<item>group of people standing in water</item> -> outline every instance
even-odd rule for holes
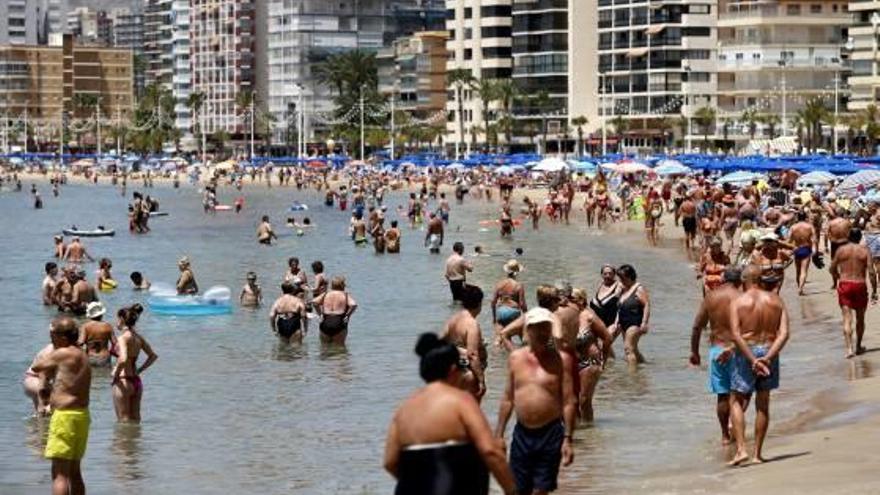
[[[557,490],[560,467],[574,463],[577,425],[594,419],[593,397],[605,368],[615,356],[614,341],[622,339],[623,360],[634,367],[646,362],[639,343],[651,330],[652,298],[631,264],[601,266],[597,288],[589,292],[563,281],[535,287],[536,307],[528,307],[520,259],[510,259],[501,267],[504,275],[491,292],[492,337],[486,340],[479,323],[485,297],[483,290],[467,281],[474,268],[461,242],[453,243],[443,271],[457,310],[436,333],[421,334],[415,348],[425,385],[400,405],[388,428],[384,466],[397,480],[396,494],[487,494],[490,472],[505,493],[540,494]],[[860,207],[821,190],[805,191],[783,183],[784,201],[769,193],[770,185],[758,182],[737,188],[701,176],[657,181],[628,178],[616,189],[602,176],[593,181],[555,183],[543,205],[526,197],[518,219],[512,205],[515,179],[499,180],[500,214],[496,222],[503,237],[509,237],[526,220],[536,232],[543,214],[555,223],[568,224],[576,189],[585,190],[584,212],[587,224],[602,227],[640,205],[648,246],[660,246],[665,220],[682,226],[686,253],[693,261],[703,298],[695,318],[690,341],[690,365],[702,366],[701,339],[708,326],[708,390],[713,395],[723,443],[733,446],[731,465],[763,461],[762,448],[769,425],[770,393],[780,385],[780,355],[790,336],[788,312],[780,293],[787,268],[793,263],[798,294],[806,294],[810,264],[822,267],[825,251],[842,314],[846,357],[863,354],[864,317],[869,301],[877,299],[877,267],[880,263],[880,210],[875,202]],[[25,377],[25,389],[39,414],[52,413],[46,456],[53,459],[53,481],[77,493],[82,483],[79,467],[88,434],[88,408],[91,368],[110,368],[115,410],[120,421],[139,421],[144,372],[158,357],[136,326],[143,309],[138,303],[118,310],[115,326],[102,320],[107,311],[96,294],[114,283],[110,259],[101,260],[94,287],[86,279],[82,264],[93,258],[77,238],[68,245],[56,238],[56,256],[69,263],[58,280],[59,265],[47,262],[42,301],[66,314],[51,321],[50,344],[38,353]],[[311,263],[312,279],[292,256],[268,315],[270,330],[286,343],[301,343],[317,318],[321,343],[344,345],[352,316],[358,307],[343,276],[326,277],[322,260]],[[384,227],[389,177],[378,174],[351,177],[347,186],[332,190],[326,174],[293,173],[298,188],[327,189],[327,207],[353,208],[350,233],[356,245],[372,240],[377,252],[399,252],[402,236],[396,220]],[[425,227],[424,245],[431,254],[443,251],[451,209],[440,186],[454,180],[457,202],[470,195],[490,200],[493,180],[481,175],[453,178],[434,175],[418,186],[410,175],[399,187],[420,187],[398,211],[415,228]],[[479,407],[486,393],[487,341],[508,351],[506,383],[493,429]],[[264,293],[254,272],[247,273],[238,300],[242,307],[259,307]],[[189,257],[180,259],[176,291],[184,296],[200,294]],[[752,402],[756,411],[754,452],[748,455],[745,438],[745,411]],[[268,245],[277,238],[266,215],[259,226],[258,239]],[[149,282],[137,271],[131,276],[135,289],[149,289]],[[517,417],[507,444],[508,424],[513,413]],[[79,326],[72,316],[86,317]]]

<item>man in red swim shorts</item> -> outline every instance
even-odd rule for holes
[[[862,235],[860,230],[854,228],[849,232],[848,243],[838,248],[833,258],[830,269],[833,277],[837,282],[836,287],[843,318],[843,328],[846,350],[846,357],[850,358],[857,354],[862,354],[865,350],[862,343],[865,327],[864,317],[868,302],[867,284],[865,279],[868,274],[872,289],[871,301],[877,302],[877,274],[874,268],[868,248],[860,243]],[[856,319],[856,345],[853,349],[852,336],[852,329],[853,311]]]

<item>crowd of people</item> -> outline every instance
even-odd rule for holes
[[[482,171],[392,174],[381,172],[336,173],[281,169],[277,183],[322,193],[325,207],[351,213],[348,232],[355,247],[371,244],[377,253],[399,253],[404,236],[397,219],[385,227],[388,194],[409,191],[397,214],[412,229],[424,229],[423,247],[431,254],[443,253],[452,208],[444,192],[451,189],[459,205],[468,197],[492,202],[493,188],[498,187],[498,218],[482,225],[498,227],[499,236],[536,235],[543,217],[563,228],[578,216],[571,209],[581,193],[583,222],[593,229],[624,220],[643,222],[647,247],[658,247],[674,226],[681,226],[684,250],[701,282],[703,298],[693,323],[689,363],[700,367],[702,334],[708,326],[708,390],[717,397],[716,412],[724,445],[732,445],[730,464],[760,463],[769,421],[770,395],[780,384],[780,356],[789,338],[789,317],[780,292],[792,263],[797,294],[805,296],[811,265],[823,270],[826,257],[843,318],[844,354],[849,359],[864,352],[865,314],[869,301],[877,301],[877,266],[880,262],[880,207],[837,197],[827,188],[801,189],[792,181],[719,184],[706,175],[662,179],[642,176],[578,178],[555,174],[543,201],[525,176],[499,178]],[[647,363],[639,342],[649,333],[653,308],[650,294],[632,265],[602,266],[595,291],[574,287],[565,280],[535,287],[536,307],[528,307],[526,286],[517,279],[524,266],[514,257],[503,264],[504,277],[491,290],[491,338],[485,336],[478,321],[486,298],[483,290],[467,280],[476,268],[461,241],[454,241],[442,271],[457,309],[441,328],[421,336],[415,346],[425,384],[395,411],[387,436],[385,467],[397,480],[396,494],[487,493],[490,471],[505,493],[537,494],[555,491],[560,468],[575,461],[574,437],[579,422],[594,421],[593,397],[620,338],[624,360],[632,367]],[[98,292],[116,288],[111,259],[101,258],[93,286],[82,267],[93,259],[78,237],[66,244],[61,236],[55,238],[55,262],[46,263],[41,299],[63,314],[50,323],[50,344],[38,353],[25,377],[25,388],[38,414],[52,414],[46,457],[53,459],[53,482],[78,494],[82,483],[79,467],[88,434],[89,368],[111,366],[114,404],[119,421],[140,421],[141,373],[158,357],[135,327],[144,307],[136,304],[119,309],[115,326],[103,321],[106,311]],[[352,315],[358,307],[342,276],[326,276],[322,260],[311,262],[311,280],[297,257],[290,257],[278,297],[269,307],[270,330],[284,342],[296,345],[306,338],[312,319],[316,319],[322,344],[345,345]],[[488,345],[508,351],[506,384],[493,430],[479,406],[486,393]],[[158,204],[136,192],[131,211],[132,232],[148,233],[147,220]],[[175,292],[184,297],[201,293],[189,257],[182,257]],[[237,299],[242,307],[262,306],[263,289],[250,271]],[[755,450],[748,455],[745,438],[745,413],[755,394]],[[212,177],[206,186],[205,211],[215,208],[224,178]],[[267,216],[263,216],[257,230],[257,243],[271,245],[278,237]],[[132,286],[139,291],[151,288],[141,272],[132,272]],[[271,186],[274,173],[251,173],[251,181]],[[511,413],[517,414],[508,448],[505,440]],[[241,192],[244,174],[225,180]],[[301,225],[291,218],[287,223],[299,229],[312,225],[307,217]]]

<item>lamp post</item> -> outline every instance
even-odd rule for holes
[[[365,112],[364,87],[363,84],[360,88],[360,157],[361,161],[365,161]]]
[[[783,137],[787,136],[787,106],[786,67],[788,63],[788,56],[786,52],[782,52],[780,60],[778,61],[781,71],[780,83],[781,87],[781,120],[780,124],[781,128],[781,136]]]
[[[690,102],[690,81],[691,67],[688,65],[683,65],[683,69],[688,76],[687,85],[687,89],[683,91],[685,98],[685,117],[687,121],[687,134],[684,139],[685,145],[685,152],[690,152],[691,148],[692,124]]]
[[[390,159],[394,161],[395,155],[395,107],[396,91],[396,87],[392,87],[390,107]]]
[[[603,156],[607,155],[607,127],[606,118],[605,92],[606,76],[604,72],[599,72],[600,91],[599,96],[599,102],[601,114],[601,124],[602,130],[601,138],[602,154]]]
[[[251,93],[250,112],[250,160],[252,165],[254,158],[255,154],[254,152],[255,142],[255,106],[256,92]]]

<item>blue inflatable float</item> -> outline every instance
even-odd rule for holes
[[[295,202],[290,206],[289,210],[292,211],[306,211],[309,209],[307,204],[299,203]]]
[[[180,296],[173,292],[151,290],[151,294],[147,301],[150,311],[158,315],[181,316],[204,316],[230,314],[232,310],[230,288],[217,286],[211,288],[202,295],[190,296]]]

